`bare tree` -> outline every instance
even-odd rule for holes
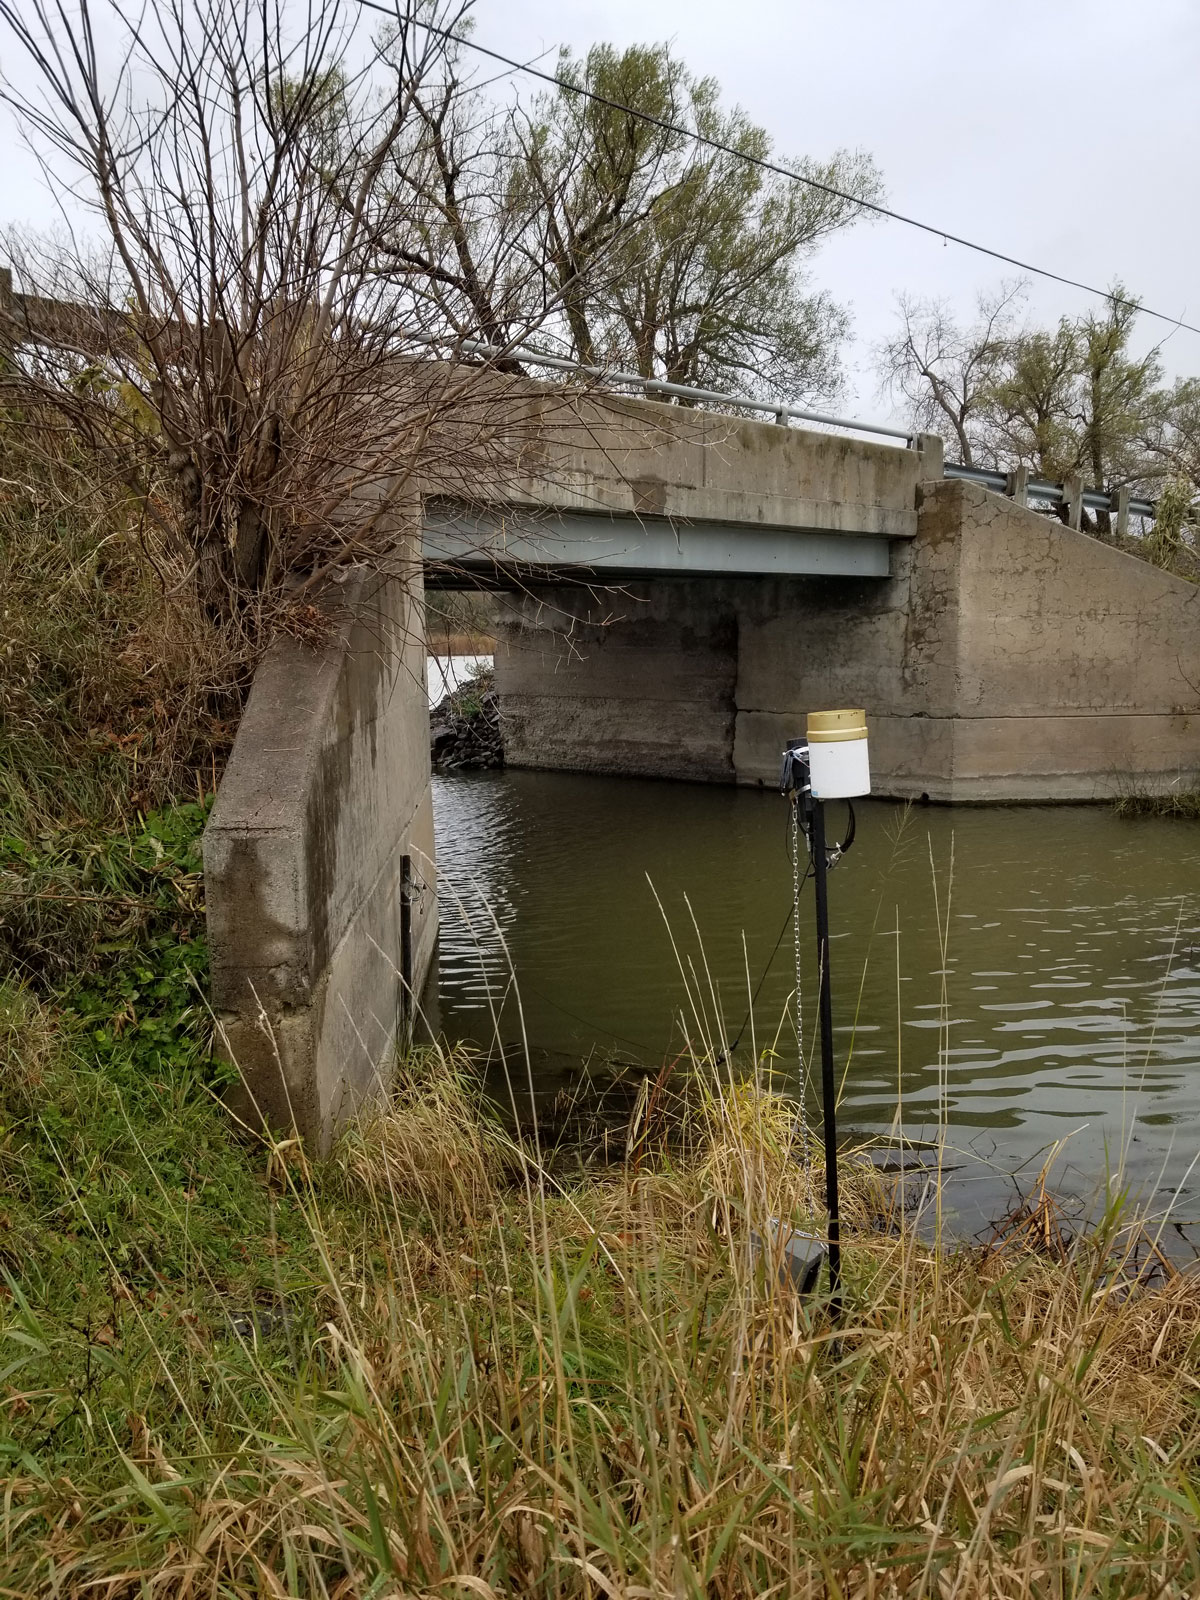
[[[1137,307],[1121,284],[1115,285],[1103,311],[1060,320],[1051,328],[1017,327],[1014,322],[1023,294],[1023,285],[1010,283],[979,299],[976,323],[963,330],[943,303],[900,299],[900,329],[877,353],[884,390],[902,402],[915,427],[951,433],[964,464],[1009,468],[1024,464],[1037,476],[1056,483],[1080,473],[1087,486],[1110,494],[1126,486],[1150,491],[1169,471],[1183,468],[1193,410],[1188,385],[1180,383],[1172,397],[1160,393],[1161,367],[1157,348],[1138,358],[1130,352]],[[1100,509],[1087,525],[1105,537],[1111,533],[1110,514]]]
[[[411,296],[429,319],[459,339],[477,339],[501,350],[514,345],[543,322],[550,308],[539,301],[544,269],[534,247],[534,202],[512,184],[512,112],[477,89],[463,69],[459,44],[448,39],[437,71],[413,85],[411,127],[384,163],[376,181],[380,221],[374,240],[379,278]],[[390,63],[404,50],[404,32],[395,25],[384,28],[377,42],[382,58]],[[353,212],[353,196],[335,184],[336,195],[347,216]],[[520,372],[520,363],[506,355],[495,363],[501,371]],[[349,136],[344,125],[336,130],[339,141]]]
[[[513,450],[513,435],[475,369],[429,358],[429,341],[455,329],[426,250],[431,228],[427,175],[439,162],[427,101],[453,105],[455,80],[439,33],[459,25],[470,0],[401,0],[385,40],[365,44],[351,7],[323,0],[298,13],[281,0],[150,0],[133,19],[105,0],[0,0],[0,22],[10,35],[4,91],[55,183],[67,185],[87,209],[95,228],[63,249],[27,243],[14,262],[27,293],[14,301],[16,357],[2,381],[5,392],[73,431],[186,557],[204,609],[215,625],[257,632],[266,598],[307,593],[345,562],[392,559],[421,480],[465,485]],[[418,277],[389,270],[400,252],[422,265]],[[103,65],[114,38],[121,48],[111,70]]]
[[[1004,367],[1015,317],[1026,287],[1019,281],[1002,284],[996,292],[978,297],[976,321],[968,328],[959,327],[946,302],[899,297],[900,327],[895,337],[879,348],[877,358],[884,391],[903,404],[916,430],[935,432],[951,431],[964,465],[979,465],[994,454],[987,415],[991,390]]]

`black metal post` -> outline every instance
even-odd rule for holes
[[[835,1320],[840,1318],[842,1308],[840,1283],[841,1273],[836,1118],[836,1084],[834,1067],[827,887],[827,862],[823,803],[813,798],[811,825],[819,974],[819,1013],[824,1142],[831,1314]]]
[[[403,1035],[406,1042],[411,1044],[413,1020],[415,1013],[415,997],[413,993],[414,969],[412,923],[413,882],[411,854],[405,853],[401,858],[400,893],[400,975],[402,991],[402,1019]]]

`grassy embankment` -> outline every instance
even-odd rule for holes
[[[209,1059],[196,849],[207,748],[224,738],[186,668],[160,589],[111,528],[84,529],[74,508],[11,496],[0,511],[0,572],[10,649],[0,666],[0,930],[5,962],[0,999],[0,1593],[106,1596],[383,1595],[657,1596],[1193,1594],[1200,1583],[1197,1386],[1200,1285],[1190,1277],[1129,1294],[1111,1274],[1123,1250],[1116,1217],[1064,1260],[1032,1248],[1032,1232],[997,1250],[935,1250],[904,1227],[878,1228],[883,1198],[865,1171],[849,1181],[846,1320],[837,1331],[753,1260],[749,1234],[815,1213],[786,1103],[704,1072],[670,1140],[648,1104],[632,1158],[617,1169],[546,1172],[535,1151],[516,1149],[479,1107],[462,1061],[430,1051],[404,1062],[401,1092],[375,1125],[350,1134],[324,1164],[232,1126],[217,1098],[222,1074]]]

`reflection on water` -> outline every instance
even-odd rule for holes
[[[1176,821],[1123,821],[1096,807],[913,809],[872,801],[860,807],[857,843],[831,880],[832,955],[839,1069],[845,1071],[843,1117],[849,1129],[887,1131],[902,1101],[904,1129],[913,1139],[934,1140],[944,1117],[950,1154],[995,1210],[1002,1175],[1039,1163],[1053,1141],[1071,1136],[1058,1182],[1090,1191],[1125,1151],[1127,1176],[1140,1188],[1185,1185],[1200,1140],[1200,826]],[[544,773],[501,772],[434,779],[443,910],[437,998],[444,1032],[494,1046],[526,1039],[532,1049],[578,1060],[597,1048],[656,1063],[691,1039],[719,1047],[739,1034],[754,987],[770,963],[738,1054],[746,1063],[774,1044],[781,1067],[796,1081],[798,1055],[788,1007],[796,970],[788,914],[791,892],[786,806],[770,792]],[[815,1020],[811,890],[802,904],[805,1027]]]

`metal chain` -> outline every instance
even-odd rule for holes
[[[802,1159],[806,1166],[810,1158],[810,1134],[807,1112],[807,1071],[804,1048],[800,914],[800,894],[801,890],[799,808],[797,798],[792,796],[793,919],[794,927],[795,980],[795,1021],[797,1036],[799,1068],[799,1115]]]

